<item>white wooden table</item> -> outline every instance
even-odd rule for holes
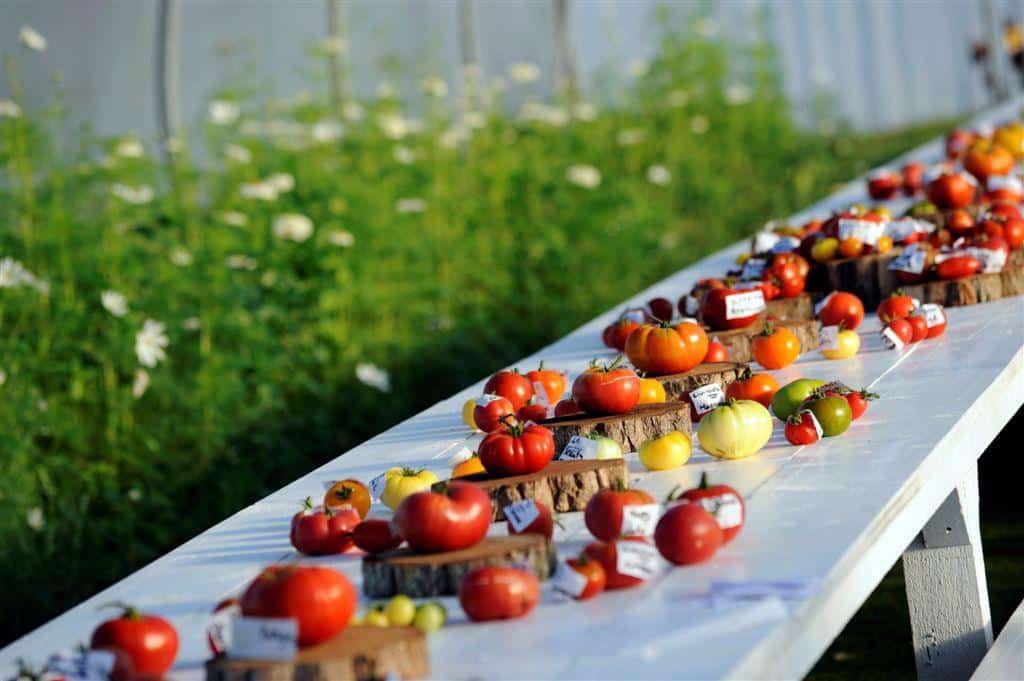
[[[659,497],[678,484],[695,485],[702,471],[737,488],[748,501],[748,522],[739,536],[705,565],[664,570],[658,578],[639,588],[605,594],[584,604],[559,600],[547,588],[538,609],[522,621],[468,625],[454,599],[446,599],[453,617],[449,626],[430,638],[431,665],[436,678],[794,678],[807,672],[900,556],[904,557],[919,674],[923,678],[968,678],[992,641],[977,519],[976,459],[1024,401],[1024,296],[988,304],[948,310],[947,334],[899,353],[882,349],[873,315],[860,328],[865,343],[853,360],[829,362],[813,351],[775,375],[782,384],[800,376],[839,379],[855,388],[866,386],[883,395],[845,435],[803,449],[787,445],[778,426],[769,446],[751,459],[722,463],[699,451],[683,469],[651,474],[643,472],[634,454],[628,457],[635,484]],[[0,651],[0,673],[7,673],[18,658],[40,663],[54,650],[87,640],[93,627],[107,616],[97,606],[117,599],[170,618],[182,637],[174,679],[199,679],[207,656],[204,629],[212,604],[243,587],[266,563],[295,557],[288,542],[288,526],[301,498],[323,494],[322,482],[347,476],[367,480],[393,465],[427,467],[446,474],[448,453],[468,439],[459,414],[464,400],[481,393],[482,381],[376,437],[233,516]],[[527,370],[543,358],[548,366],[580,372],[594,356],[611,356],[600,344],[600,330],[622,309],[620,305],[517,365]],[[804,595],[787,601],[774,596],[735,602],[707,598],[712,580],[787,580],[807,586]],[[627,301],[636,304],[660,294],[674,300],[701,276],[720,275],[746,245],[736,244],[674,275]],[[589,539],[580,513],[564,515],[565,528],[555,535],[562,556],[578,551]],[[796,218],[844,207],[864,194],[860,179]],[[346,556],[314,559],[344,571],[359,585],[359,558]],[[906,156],[929,161],[939,158],[940,143],[934,142]],[[986,116],[998,121],[1017,109],[1005,107]]]
[[[1024,679],[1024,603],[1022,603],[1007,622],[987,654],[971,677],[972,681],[1005,681],[1009,679]]]

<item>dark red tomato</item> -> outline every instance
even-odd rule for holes
[[[725,362],[729,360],[729,356],[728,347],[717,341],[709,341],[707,351],[703,360],[703,363],[719,362]]]
[[[650,316],[656,320],[666,322],[671,321],[674,315],[674,307],[671,301],[662,297],[652,299],[647,302],[647,306],[650,312]]]
[[[864,414],[870,401],[878,399],[879,395],[868,391],[865,389],[858,391],[852,391],[843,395],[849,404],[851,409],[852,420],[857,420]]]
[[[290,540],[294,548],[304,555],[329,555],[341,553],[352,547],[353,543],[352,532],[360,522],[361,518],[357,510],[350,505],[326,509],[322,506],[314,506],[311,498],[307,497],[303,510],[294,515],[291,524]]]
[[[914,299],[907,295],[903,294],[901,290],[898,290],[880,303],[876,311],[878,318],[884,323],[888,323],[897,319],[902,319],[908,317],[915,309]]]
[[[793,414],[786,420],[786,424],[784,432],[787,441],[794,445],[802,446],[809,445],[816,443],[820,438],[817,428],[815,427],[813,414],[808,410],[804,410]]]
[[[593,496],[587,504],[585,511],[585,523],[589,531],[599,540],[608,541],[620,536],[622,532],[623,516],[623,510],[625,506],[643,505],[655,503],[654,499],[645,491],[634,489],[604,489]]]
[[[626,341],[631,332],[641,325],[634,320],[622,318],[611,324],[603,331],[602,338],[604,345],[622,352],[625,348]]]
[[[773,259],[771,266],[765,269],[762,278],[766,281],[770,281],[774,278],[782,281],[800,276],[800,268],[796,262],[789,260],[779,260],[777,261]]]
[[[793,298],[799,295],[805,290],[806,284],[805,278],[799,276],[781,281],[780,291],[779,295],[783,298]]]
[[[533,395],[533,388],[529,379],[516,370],[510,371],[504,370],[496,373],[485,383],[484,394],[495,394],[505,398],[512,404],[512,410],[516,411],[528,402]]]
[[[518,568],[488,566],[474,569],[464,577],[459,589],[459,603],[471,621],[487,621],[519,618],[528,614],[536,605],[540,596],[540,586],[536,576],[529,572]]]
[[[875,200],[886,200],[892,198],[901,188],[903,184],[902,177],[892,172],[885,172],[872,174],[868,178],[868,193],[871,198]]]
[[[269,566],[247,587],[240,600],[242,615],[246,617],[290,618],[298,621],[298,646],[303,647],[313,646],[335,637],[347,627],[355,610],[357,598],[355,590],[347,577],[332,569],[320,566],[290,564]]]
[[[654,536],[655,543],[662,557],[676,565],[687,565],[703,562],[711,558],[723,543],[723,533],[717,521],[700,503],[682,503],[674,506],[667,511],[658,522]]]
[[[547,408],[539,404],[527,404],[517,411],[516,418],[519,422],[524,423],[531,422],[538,423],[547,419]]]
[[[606,588],[610,590],[632,587],[641,584],[644,579],[618,572],[618,558],[617,545],[626,542],[637,542],[649,545],[648,541],[642,537],[626,537],[608,542],[594,542],[587,545],[584,550],[584,554],[601,564],[605,572],[606,578]]]
[[[975,140],[976,136],[967,130],[957,129],[948,134],[945,143],[945,149],[947,158],[952,159],[960,158],[967,150],[971,143]]]
[[[925,168],[924,164],[917,162],[905,164],[902,170],[903,190],[906,195],[912,195],[920,191],[922,187]]]
[[[957,209],[949,212],[945,215],[945,227],[954,232],[961,234],[965,233],[971,230],[975,227],[975,221],[973,217],[967,210],[961,209]]]
[[[888,329],[905,345],[910,343],[913,335],[913,329],[909,322],[905,319],[897,319],[892,322],[883,328],[883,334],[886,329]]]
[[[856,330],[863,321],[864,309],[862,301],[854,294],[840,291],[828,295],[817,315],[824,326],[840,325],[847,330]]]
[[[698,487],[689,490],[680,495],[680,499],[699,504],[714,517],[722,531],[722,544],[728,543],[739,533],[745,521],[745,505],[741,496],[735,489],[728,485],[723,484],[709,485],[706,473],[702,473]]]
[[[934,338],[942,335],[946,329],[947,323],[947,318],[943,306],[936,304],[923,306],[926,312],[930,311],[932,315],[932,321],[929,327],[928,338]],[[926,313],[926,319],[928,318]]]
[[[414,493],[403,500],[394,516],[394,522],[400,535],[404,537],[414,551],[421,553],[436,553],[464,549],[473,546],[483,539],[490,525],[491,503],[489,495],[480,487],[468,482],[453,481],[438,486],[438,490]]]
[[[573,415],[582,413],[579,407],[573,399],[564,399],[556,403],[554,413],[555,417],[560,417]]]
[[[928,330],[927,322],[924,317],[918,314],[914,314],[906,318],[912,328],[911,343],[915,343],[927,338]]]
[[[746,327],[753,323],[765,309],[765,298],[764,291],[760,289],[737,290],[733,289],[710,289],[704,295],[700,304],[700,319],[714,330],[722,330]]]
[[[555,521],[552,512],[548,506],[539,501],[533,501],[538,511],[538,516],[528,525],[520,531],[516,531],[511,521],[507,521],[507,531],[509,535],[526,534],[539,534],[551,539],[553,536]]]
[[[595,365],[575,379],[572,389],[572,397],[581,410],[591,414],[606,415],[626,413],[636,406],[640,396],[640,379],[632,369],[619,366],[622,360],[621,356],[609,365],[599,366]]]
[[[490,432],[500,427],[502,420],[515,415],[516,410],[508,399],[491,394],[477,398],[474,410],[474,421],[479,429],[485,432]]]
[[[404,540],[398,532],[396,527],[389,520],[379,519],[365,519],[355,527],[353,534],[354,544],[360,549],[370,554],[382,553],[399,547]]]
[[[1018,218],[1006,218],[1003,223],[1003,235],[1010,249],[1017,249],[1024,246],[1024,219]]]
[[[1023,217],[1019,209],[1014,203],[1005,201],[997,201],[988,206],[985,212],[989,215],[994,216],[999,216],[1005,218],[1015,218],[1019,219]]]
[[[961,174],[944,174],[929,182],[926,188],[927,198],[941,210],[966,207],[970,204],[974,197],[976,186]]]
[[[117,618],[103,622],[93,631],[90,645],[91,649],[116,649],[122,651],[131,661],[130,665],[132,678],[160,678],[172,667],[178,651],[178,636],[174,627],[165,619],[158,616],[141,613],[131,606],[123,605],[121,615]]]
[[[990,237],[1004,237],[1004,230],[1003,221],[1001,218],[989,217],[980,222],[977,228],[979,233],[983,234]]]
[[[586,580],[586,584],[581,593],[575,598],[579,600],[587,600],[599,594],[606,588],[606,573],[601,563],[591,558],[584,552],[579,557],[567,560],[566,564],[573,570],[582,575]]]
[[[555,446],[552,432],[546,428],[536,424],[525,426],[521,423],[507,422],[503,428],[499,428],[489,433],[479,445],[478,452],[480,461],[489,474],[504,476],[525,475],[541,471],[554,457]]]
[[[981,267],[981,262],[972,256],[966,255],[949,257],[936,266],[936,273],[939,279],[948,280],[956,279],[970,276],[978,272]]]

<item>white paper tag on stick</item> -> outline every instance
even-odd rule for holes
[[[881,333],[883,340],[889,349],[902,350],[906,344],[890,326],[886,326]]]
[[[481,407],[485,407],[492,402],[501,399],[499,395],[493,394],[486,394],[476,398],[474,402],[476,406]]]
[[[703,497],[697,501],[703,508],[714,516],[719,526],[724,530],[741,525],[743,521],[743,508],[739,499],[732,492],[712,497]]]
[[[815,316],[819,316],[821,311],[829,302],[835,294],[834,292],[830,293],[826,296],[814,306],[814,312]]]
[[[230,658],[277,660],[293,660],[298,650],[298,621],[290,618],[254,618],[237,616],[232,619],[231,632],[231,645],[227,652]]]
[[[547,392],[542,383],[538,381],[533,381],[534,398],[534,402],[539,405],[546,407],[548,407],[550,403]]]
[[[822,326],[819,335],[820,341],[819,350],[839,350],[839,335],[840,327],[837,325]]]
[[[536,520],[540,515],[540,510],[533,499],[528,499],[503,507],[503,513],[516,533],[520,533]]]
[[[940,305],[933,303],[928,303],[921,306],[921,310],[924,315],[928,328],[939,326],[946,323],[945,313]]]
[[[621,574],[644,580],[648,580],[657,574],[659,566],[659,554],[654,547],[646,543],[630,541],[617,541],[615,545],[616,549],[616,570]]]
[[[622,510],[622,522],[620,534],[624,536],[652,536],[660,516],[661,504],[625,505]]]
[[[368,487],[371,497],[376,500],[380,499],[386,487],[386,473],[382,473],[370,480]]]
[[[747,317],[758,314],[766,309],[766,305],[763,291],[758,289],[730,295],[725,298],[726,313],[725,315],[727,320]]]
[[[689,397],[694,407],[695,412],[700,416],[705,414],[720,406],[726,402],[726,395],[719,383],[711,383],[694,390],[689,393]]]
[[[597,459],[598,442],[586,437],[574,435],[565,446],[557,458],[561,460]]]
[[[557,591],[573,598],[578,598],[583,592],[587,585],[587,578],[578,572],[570,566],[564,560],[558,562],[556,569],[550,580],[552,587]]]

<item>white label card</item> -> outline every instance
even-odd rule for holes
[[[376,500],[379,500],[385,489],[386,485],[386,473],[382,473],[371,480],[368,486],[371,497]]]
[[[114,653],[106,650],[79,650],[77,651],[62,651],[52,656],[48,661],[45,668],[46,673],[58,675],[68,681],[107,681],[114,667],[116,659]]]
[[[546,407],[548,407],[550,403],[547,392],[543,385],[538,381],[533,381],[534,398],[534,402],[539,405]]]
[[[886,234],[892,238],[894,242],[898,242],[910,237],[916,233],[930,233],[934,231],[936,227],[932,222],[908,217],[904,217],[887,223],[886,230]]]
[[[534,500],[528,499],[504,507],[503,512],[515,532],[520,533],[536,520],[540,515],[540,511]]]
[[[655,547],[645,543],[629,541],[617,541],[615,545],[616,549],[616,570],[621,574],[644,580],[650,579],[657,574],[659,566],[659,555]]]
[[[575,570],[564,561],[559,561],[555,571],[550,580],[552,587],[557,591],[573,598],[578,598],[584,591],[587,585],[587,578]]]
[[[783,236],[771,249],[771,253],[785,253],[794,251],[798,249],[800,245],[800,239],[792,236]]]
[[[968,253],[977,259],[981,264],[981,272],[988,273],[1001,272],[1006,263],[1007,255],[1006,251],[974,247],[970,247],[966,249]]]
[[[857,238],[863,243],[873,246],[877,244],[878,239],[886,232],[886,223],[867,220],[840,218],[838,226],[838,232],[840,241],[850,238]]]
[[[763,258],[750,257],[744,263],[741,272],[741,279],[760,279],[768,262]]]
[[[837,325],[830,325],[828,326],[822,326],[819,333],[820,342],[819,346],[819,350],[839,350],[839,335],[840,327]]]
[[[711,383],[694,390],[689,393],[689,397],[697,414],[701,416],[724,404],[726,400],[726,395],[719,383]]]
[[[227,655],[232,658],[275,660],[292,660],[298,651],[298,620],[287,618],[252,618],[235,616],[232,621],[231,645]]]
[[[921,306],[921,311],[924,315],[928,328],[940,326],[946,322],[946,316],[941,306],[934,303],[929,303]]]
[[[239,613],[239,608],[235,606],[222,609],[216,612],[211,616],[207,626],[207,634],[212,645],[217,653],[225,653],[231,648],[232,621]]]
[[[902,350],[905,345],[904,341],[893,331],[891,327],[886,326],[881,333],[883,340],[889,349]]]
[[[781,239],[780,235],[770,231],[761,231],[756,234],[754,238],[753,249],[754,253],[763,253],[771,250]]]
[[[622,523],[620,533],[625,536],[652,536],[660,516],[661,504],[653,503],[654,504],[625,505],[622,510]]]
[[[901,271],[914,274],[921,274],[924,270],[926,255],[924,251],[918,248],[916,244],[910,246],[899,255],[891,261],[888,267],[889,271]]]
[[[598,442],[583,436],[575,435],[568,441],[557,459],[562,460],[597,459]]]
[[[492,402],[502,398],[495,394],[487,394],[479,397],[475,399],[475,405],[479,407],[485,407]]]
[[[723,529],[728,529],[741,525],[743,521],[743,508],[739,499],[733,493],[728,493],[716,496],[700,498],[698,503],[707,511],[714,516],[719,526]]]
[[[748,317],[762,312],[766,307],[763,291],[758,289],[730,295],[725,298],[726,314],[726,320]]]

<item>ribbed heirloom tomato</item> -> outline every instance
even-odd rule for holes
[[[818,311],[818,318],[824,326],[841,325],[846,329],[855,330],[860,326],[864,317],[864,309],[862,301],[854,294],[840,291],[829,294],[826,298]]]
[[[454,481],[440,484],[438,491],[422,491],[406,497],[395,514],[394,521],[400,535],[404,537],[413,550],[420,553],[434,553],[459,550],[473,546],[483,539],[490,525],[491,513],[491,503],[489,495],[480,487],[469,482]]]
[[[103,622],[92,633],[90,647],[95,650],[110,649],[122,651],[130,660],[130,664],[121,663],[123,667],[131,667],[125,679],[150,678],[161,678],[172,667],[178,651],[178,635],[173,626],[162,617],[141,613],[130,605],[116,604],[123,610],[119,617]]]
[[[353,546],[352,533],[361,520],[359,513],[350,505],[333,508],[315,507],[308,496],[302,510],[294,515],[291,523],[290,540],[294,548],[304,555],[328,555],[342,553]]]
[[[518,618],[526,615],[534,608],[540,597],[540,586],[536,576],[524,570],[515,568],[490,566],[475,569],[465,576],[459,588],[459,601],[462,608],[472,621],[486,621]]]
[[[754,337],[752,347],[753,358],[766,369],[780,369],[793,363],[800,354],[800,345],[798,337],[789,329],[785,327],[776,327],[772,322],[768,320],[762,332]]]
[[[516,370],[510,371],[504,370],[496,373],[488,380],[484,387],[484,394],[495,394],[505,398],[511,403],[513,412],[517,410],[527,403],[533,395],[533,389],[531,381]]]
[[[626,413],[636,406],[640,395],[640,379],[632,369],[621,367],[622,357],[620,356],[610,365],[594,365],[574,380],[572,391],[573,400],[583,411],[598,415],[606,415]]]
[[[541,470],[552,460],[555,448],[553,436],[550,430],[537,424],[526,426],[517,422],[506,421],[503,428],[496,429],[487,435],[479,445],[478,454],[481,462],[488,473],[505,476],[532,474]]]
[[[473,417],[477,427],[484,432],[490,432],[500,427],[502,418],[514,415],[517,410],[507,398],[492,394],[488,394],[477,398]]]
[[[770,406],[773,397],[780,387],[778,383],[770,374],[764,373],[755,374],[746,366],[739,379],[729,384],[726,390],[726,397],[732,399],[757,401],[767,408]]]
[[[965,169],[983,182],[990,176],[1005,175],[1012,171],[1014,164],[1014,158],[1007,150],[987,140],[979,140],[970,146],[963,161]]]
[[[653,325],[642,325],[631,333],[626,343],[626,354],[630,360],[639,370],[653,374],[670,374],[686,372],[701,363],[708,350],[708,337],[700,326],[692,322],[682,322],[673,326],[667,324]]]
[[[584,520],[589,531],[598,539],[606,541],[616,538],[622,533],[623,509],[627,506],[634,506],[651,504],[656,503],[650,494],[641,490],[620,488],[622,489],[604,489],[592,497],[586,506]]]
[[[240,599],[241,612],[244,617],[289,618],[298,622],[298,646],[307,647],[329,640],[343,631],[352,619],[357,597],[354,589],[347,577],[325,566],[293,565],[268,566],[247,588]]]
[[[547,398],[547,403],[553,405],[557,403],[565,392],[567,387],[567,380],[563,373],[555,370],[545,369],[543,359],[537,369],[527,373],[528,380],[534,385],[536,394],[536,386],[539,384],[543,389]]]

